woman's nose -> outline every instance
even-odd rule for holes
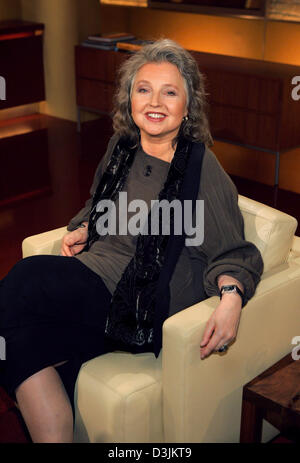
[[[160,96],[159,92],[155,92],[153,91],[151,95],[151,99],[150,104],[153,106],[159,106],[160,104]]]

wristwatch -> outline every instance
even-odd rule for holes
[[[221,300],[224,293],[230,293],[234,292],[238,294],[241,297],[242,301],[242,307],[244,307],[245,303],[244,295],[243,293],[237,285],[225,285],[220,288],[220,294],[219,292],[220,298]]]

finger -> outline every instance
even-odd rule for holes
[[[214,334],[211,338],[209,342],[201,351],[201,358],[204,358],[208,356],[217,349],[217,346],[221,346],[220,347],[225,343],[225,341],[221,336],[219,333],[214,332]]]
[[[62,250],[63,251],[65,256],[71,257],[74,254],[72,254],[70,249],[69,246],[65,245],[63,245]]]
[[[213,333],[215,326],[214,322],[211,320],[209,320],[207,324],[201,341],[200,346],[201,347],[202,347],[206,346],[210,339]]]

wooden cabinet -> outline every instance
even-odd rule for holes
[[[4,109],[27,104],[38,102],[45,99],[43,52],[43,35],[44,25],[39,23],[35,23],[20,21],[0,21],[0,76],[4,79],[6,89],[5,98],[0,100],[0,109]]]
[[[214,138],[273,152],[280,152],[300,145],[300,106],[298,102],[293,100],[291,95],[293,87],[291,82],[293,77],[299,74],[299,68],[295,66],[227,56],[192,52],[198,63],[199,69],[205,74],[207,83],[206,88],[209,95],[211,129]]]
[[[115,83],[117,70],[122,62],[128,58],[128,53],[101,50],[80,46],[75,46],[75,53],[76,79],[77,104],[79,109],[94,110],[101,113],[109,114],[112,109],[112,101],[115,88]]]
[[[291,94],[293,87],[291,82],[293,77],[300,74],[299,68],[295,66],[241,58],[192,51],[200,70],[206,76],[206,89],[208,93],[209,115],[211,130],[214,139],[276,154],[276,165],[274,179],[274,184],[278,185],[280,155],[283,151],[300,145],[300,102],[293,100]],[[118,67],[130,54],[122,51],[117,52],[77,46],[76,51],[76,67],[77,103],[79,111],[78,126],[80,131],[80,109],[93,110],[104,113],[111,113],[112,103]]]

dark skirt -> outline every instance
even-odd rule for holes
[[[1,362],[1,380],[8,393],[14,397],[15,390],[23,381],[42,369],[63,361],[68,362],[57,368],[68,394],[74,411],[73,395],[75,383],[82,363],[90,359],[116,349],[112,342],[106,339],[104,333],[111,295],[101,278],[76,258],[59,256],[39,255],[20,260],[0,283],[0,335],[6,339],[6,360]]]

